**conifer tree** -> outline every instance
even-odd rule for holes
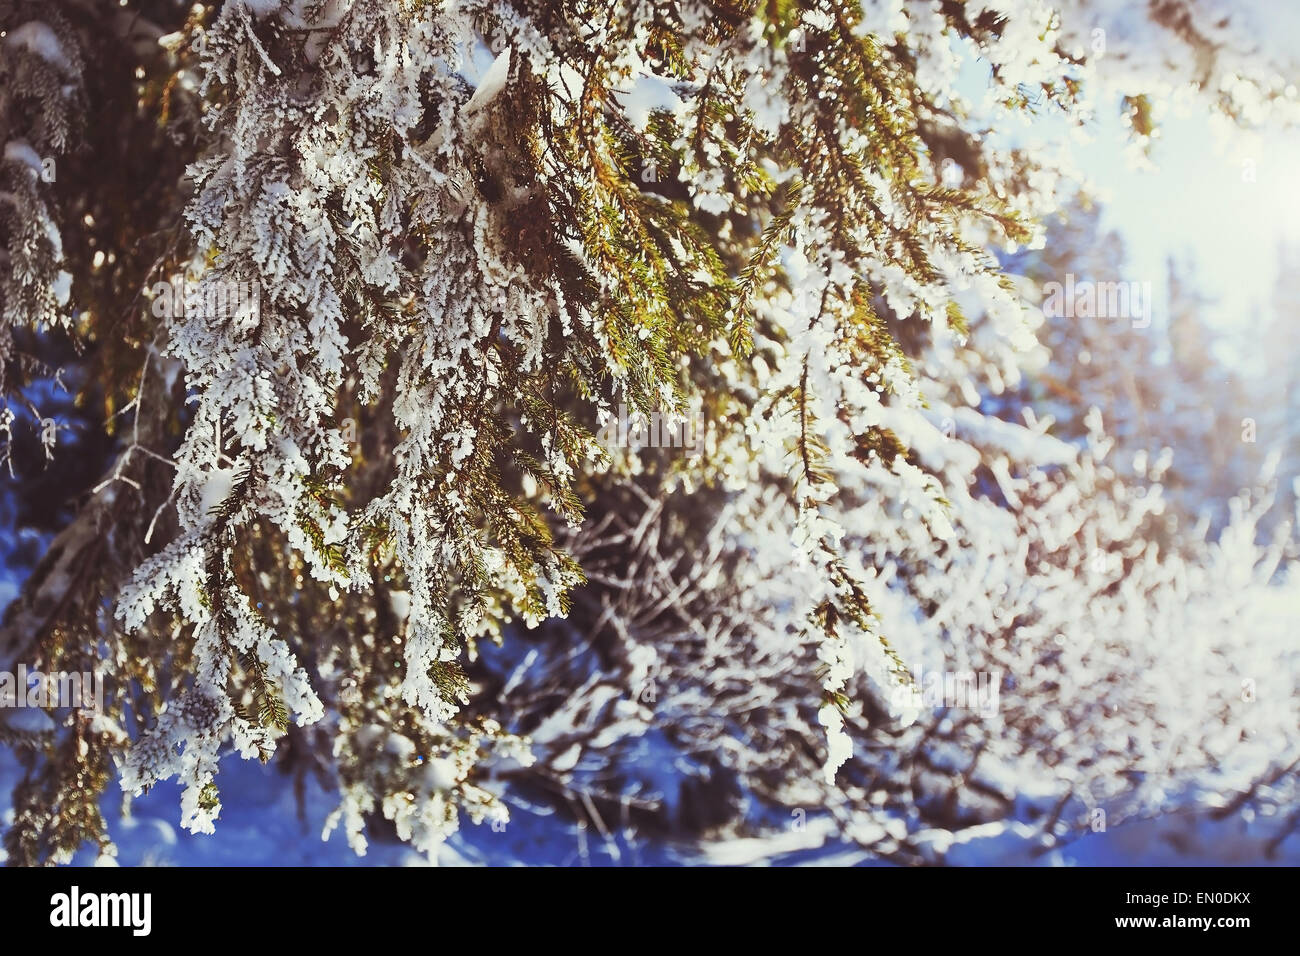
[[[955,513],[975,500],[953,470],[919,445],[945,436],[933,410],[960,387],[917,360],[975,363],[969,328],[976,319],[1010,352],[1032,348],[1035,318],[991,252],[1038,242],[1058,171],[988,136],[997,125],[1048,107],[1080,125],[1112,94],[1123,93],[1139,141],[1151,131],[1143,85],[1196,82],[1242,123],[1296,111],[1268,55],[1244,61],[1232,27],[1187,19],[1196,4],[1159,4],[1144,28],[1198,51],[1193,76],[1135,60],[1149,36],[1097,48],[1087,5],[998,0],[973,3],[445,0],[229,0],[221,4],[0,0],[0,355],[5,403],[40,424],[34,355],[60,335],[82,348],[113,455],[6,614],[0,657],[56,670],[98,669],[112,690],[104,715],[58,713],[50,727],[4,730],[29,761],[4,841],[12,862],[64,861],[87,841],[109,848],[98,800],[115,781],[130,794],[177,777],[186,828],[212,833],[221,809],[218,762],[223,753],[318,766],[340,795],[336,824],[361,852],[368,818],[382,814],[416,847],[431,854],[459,822],[505,817],[495,786],[535,758],[516,716],[496,709],[479,652],[567,614],[609,584],[646,587],[679,618],[666,631],[706,645],[705,666],[756,626],[787,641],[795,671],[764,641],[760,668],[775,679],[754,708],[816,716],[798,747],[817,756],[820,794],[831,794],[872,690],[886,702],[911,681],[880,606],[894,561],[933,546],[956,558],[972,545]],[[699,456],[608,444],[599,437],[618,416],[703,425]],[[750,770],[788,801],[784,740]],[[967,99],[957,75],[967,58],[990,71],[985,101]],[[679,503],[663,534],[629,518],[663,498]],[[719,513],[706,523],[681,502],[695,493]],[[652,679],[645,652],[616,681]],[[700,571],[681,580],[676,560],[698,552]],[[747,707],[718,710],[742,735]],[[622,569],[601,565],[601,547],[617,551]]]

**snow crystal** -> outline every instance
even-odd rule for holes
[[[397,590],[389,591],[389,602],[394,615],[400,620],[405,620],[409,617],[411,600],[409,592]]]
[[[230,468],[215,468],[208,472],[206,480],[202,487],[200,503],[200,514],[207,515],[230,495],[234,482],[235,470]]]
[[[424,781],[432,792],[440,792],[450,790],[459,781],[459,776],[455,762],[447,758],[431,758],[424,764]]]
[[[259,19],[270,15],[280,10],[283,4],[281,0],[239,0],[242,7],[255,17]]]
[[[498,55],[482,78],[472,97],[461,109],[462,114],[468,116],[490,104],[505,86],[509,76],[511,61],[511,47],[507,46]]]
[[[675,111],[681,104],[681,100],[669,84],[657,77],[651,76],[640,76],[624,99],[625,110],[629,120],[638,131],[644,131],[648,124],[651,113],[657,110]]]
[[[24,140],[12,140],[6,143],[4,150],[4,160],[22,162],[38,173],[42,170],[42,162],[40,157],[32,147]]]
[[[30,21],[9,32],[5,40],[6,45],[16,48],[23,48],[39,56],[66,73],[73,73],[73,67],[56,34],[47,24],[39,21]]]
[[[582,749],[581,745],[575,743],[563,753],[550,761],[550,766],[554,769],[561,772],[566,772],[572,770],[577,764],[582,753]]]

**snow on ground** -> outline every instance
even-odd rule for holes
[[[236,759],[224,761],[220,778],[224,805],[214,836],[188,834],[179,827],[179,787],[167,782],[132,803],[129,817],[113,812],[110,831],[118,845],[118,864],[133,866],[424,866],[430,861],[396,840],[373,839],[366,857],[356,857],[339,831],[326,843],[318,838],[333,802],[313,780],[307,783],[304,813],[301,817],[290,779],[275,769]],[[512,820],[502,832],[467,823],[439,854],[440,865],[758,865],[871,866],[881,862],[859,847],[839,840],[828,820],[808,819],[807,828],[766,837],[720,841],[693,848],[617,835],[615,850],[596,834],[576,829],[549,809],[512,801]],[[1280,820],[1242,815],[1215,821],[1206,814],[1171,813],[1086,836],[1058,849],[1043,852],[1035,828],[1016,821],[992,823],[958,832],[932,831],[934,846],[954,865],[1071,866],[1300,865],[1300,836],[1292,834],[1271,859],[1264,854]],[[0,750],[0,821],[11,821],[11,787],[21,771],[12,752]],[[93,866],[96,854],[84,851],[74,863]],[[121,796],[109,795],[105,807],[114,812],[121,807]]]
[[[312,777],[307,779],[301,813],[291,778],[277,769],[231,756],[223,761],[218,780],[224,804],[213,836],[190,834],[180,828],[180,786],[164,781],[143,797],[132,800],[126,814],[121,792],[110,792],[104,804],[121,866],[423,866],[430,861],[395,839],[372,835],[366,857],[355,856],[339,830],[327,842],[319,839],[325,820],[336,804]],[[607,838],[578,827],[557,812],[512,793],[507,794],[512,819],[503,831],[466,822],[437,856],[441,865],[881,865],[868,851],[839,837],[831,820],[810,815],[803,828],[783,830],[764,837],[731,839],[692,846],[618,832]],[[933,857],[957,865],[1073,866],[1126,865],[1300,865],[1300,835],[1291,834],[1269,858],[1266,852],[1284,819],[1241,813],[1222,820],[1176,809],[1182,801],[1171,797],[1167,813],[1086,835],[1058,848],[1044,848],[1033,825],[1012,819],[952,832],[934,830],[920,839],[933,848]],[[14,752],[0,746],[0,830],[12,821],[12,790],[22,771]],[[7,568],[7,547],[0,541],[0,609],[16,595],[19,573]],[[1277,601],[1266,606],[1264,617],[1290,623],[1295,612],[1282,589],[1269,589]],[[1035,802],[1030,778],[1003,781],[1018,791],[1017,814],[1026,813]],[[95,852],[83,851],[74,862],[80,866],[96,864]],[[664,789],[670,788],[672,771],[665,766]]]

